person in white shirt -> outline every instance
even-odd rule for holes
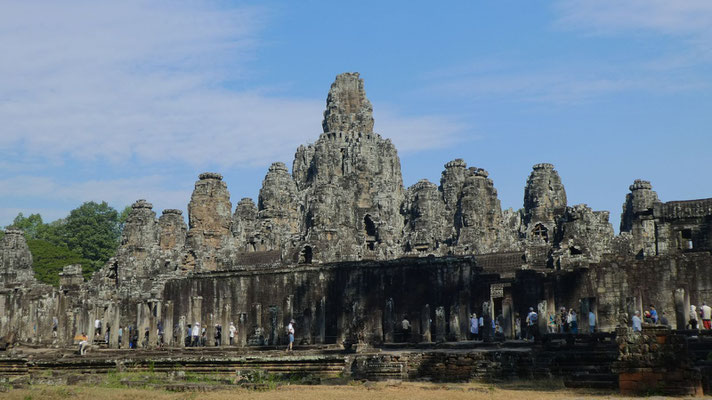
[[[709,306],[704,302],[701,308],[701,313],[704,329],[708,330],[712,328],[712,308]]]
[[[191,346],[193,347],[197,347],[199,342],[200,332],[200,324],[197,322],[193,325],[191,334],[192,338]]]
[[[235,336],[237,330],[233,322],[230,322],[229,331],[229,344],[232,346],[234,344],[234,340]]]
[[[633,317],[632,318],[632,324],[633,330],[634,332],[638,332],[642,331],[642,321],[640,317],[640,313],[639,311],[635,311],[635,313]]]
[[[289,344],[286,350],[287,351],[293,351],[293,347],[294,337],[295,332],[294,327],[295,322],[292,318],[289,323],[287,329],[288,336],[289,338]]]

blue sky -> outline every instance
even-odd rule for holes
[[[712,143],[712,1],[609,0],[450,2],[445,6],[423,1],[299,2],[166,1],[68,2],[0,0],[0,211],[0,227],[9,224],[17,213],[41,213],[46,222],[62,217],[83,202],[105,200],[118,209],[142,197],[150,200],[158,214],[164,208],[186,209],[195,180],[203,170],[223,173],[235,205],[242,196],[255,198],[270,162],[283,161],[290,167],[297,145],[315,141],[321,130],[321,118],[328,89],[336,73],[360,71],[374,109],[377,132],[397,144],[406,187],[423,178],[438,182],[445,162],[457,158],[489,171],[504,207],[521,208],[525,181],[534,163],[552,162],[562,177],[570,204],[586,203],[596,210],[609,210],[616,231],[624,198],[634,178],[649,179],[663,201],[711,197]]]

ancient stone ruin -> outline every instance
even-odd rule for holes
[[[712,199],[660,202],[649,181],[635,180],[623,204],[620,234],[615,236],[607,211],[595,211],[584,204],[568,205],[565,187],[553,164],[535,164],[525,184],[522,209],[502,211],[495,186],[487,171],[458,159],[445,163],[439,185],[425,180],[405,189],[395,145],[374,131],[372,108],[358,73],[338,74],[328,93],[322,133],[314,143],[297,148],[291,171],[281,162],[269,166],[257,200],[242,198],[234,207],[222,174],[210,172],[200,174],[187,207],[187,225],[180,210],[164,210],[159,218],[147,200],[136,200],[125,226],[117,255],[87,282],[82,279],[80,266],[66,266],[58,288],[37,283],[32,272],[32,258],[21,231],[7,230],[0,246],[0,336],[12,335],[17,341],[42,345],[71,345],[80,331],[93,337],[97,319],[109,333],[107,346],[117,348],[119,327],[150,333],[148,346],[157,346],[159,331],[165,344],[184,347],[190,324],[200,323],[212,339],[216,325],[237,324],[237,347],[285,344],[287,322],[297,320],[299,344],[389,343],[397,340],[400,320],[407,318],[412,325],[413,342],[459,341],[468,338],[468,320],[473,312],[501,322],[504,336],[511,338],[531,306],[540,312],[539,329],[545,332],[547,317],[563,307],[595,313],[599,331],[612,332],[635,312],[652,303],[668,314],[671,328],[684,329],[689,319],[690,305],[712,300]],[[58,335],[53,335],[55,318]]]

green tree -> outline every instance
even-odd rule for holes
[[[132,206],[131,205],[127,205],[121,212],[119,215],[119,227],[121,232],[123,232],[124,227],[129,215],[130,214],[132,210]]]
[[[92,261],[84,258],[80,255],[64,246],[59,246],[44,240],[36,239],[29,239],[27,243],[33,258],[33,268],[37,279],[42,282],[57,286],[59,283],[59,274],[62,270],[64,266],[72,264],[81,264],[83,267],[92,265]]]
[[[120,236],[119,213],[105,202],[97,203],[92,201],[83,203],[80,207],[72,210],[62,226],[62,235],[68,248],[74,251],[92,262],[89,268],[92,272],[97,270],[114,255],[118,246]]]
[[[21,211],[15,218],[12,225],[6,228],[12,227],[16,229],[20,229],[24,232],[26,239],[33,239],[37,238],[38,231],[42,229],[43,223],[42,218],[40,214],[32,214],[28,217],[24,217],[23,213]]]

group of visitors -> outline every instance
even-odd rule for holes
[[[196,322],[192,325],[188,323],[187,328],[187,334],[184,340],[185,347],[204,347],[208,345],[208,339],[206,327],[202,327],[200,322]],[[214,346],[221,346],[223,342],[223,328],[221,324],[215,324],[213,334]],[[235,339],[237,332],[234,322],[230,322],[228,329],[229,346],[235,345]],[[174,327],[174,341],[177,342],[180,329],[180,327],[177,323]]]
[[[690,318],[687,325],[687,329],[699,329],[700,325],[699,320],[702,319],[702,324],[701,328],[707,330],[712,329],[712,307],[708,306],[704,301],[699,309],[699,311],[695,305],[690,305]]]
[[[650,304],[643,314],[643,318],[641,319],[640,311],[635,311],[635,312],[632,318],[632,329],[637,332],[642,331],[642,323],[657,325],[670,326],[666,313],[664,311],[659,314],[655,306]],[[691,322],[694,315],[694,325],[697,326],[697,320],[695,311],[696,307],[692,304],[691,309]],[[712,309],[710,309],[710,313],[712,313]]]

